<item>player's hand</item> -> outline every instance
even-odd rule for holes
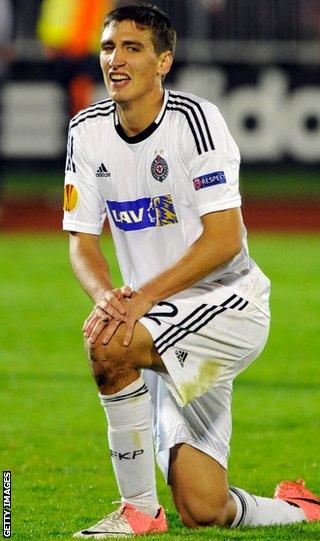
[[[102,341],[101,339],[103,345],[106,345],[109,341],[120,324],[122,322],[114,319],[110,319],[110,321],[103,321],[94,314],[90,321],[87,332],[88,336],[87,337],[85,333],[85,338],[89,338],[89,341],[92,345],[101,334]]]
[[[109,324],[109,321],[103,320],[102,320],[93,313],[92,312],[92,317],[91,317],[86,325],[86,328],[84,332],[84,337],[88,339],[90,343],[94,343],[98,337],[102,332]],[[118,326],[121,322],[117,322]],[[115,321],[117,320],[112,320]]]
[[[130,287],[125,285],[120,288],[114,289],[110,291],[106,291],[104,297],[95,306],[93,310],[85,321],[82,329],[84,334],[85,338],[89,338],[90,343],[94,343],[97,338],[103,330],[108,326],[107,341],[109,340],[122,320],[125,313],[125,308],[123,304],[120,300],[131,296],[133,292]],[[114,325],[116,321],[118,325]]]
[[[120,301],[124,298],[128,298],[132,295],[132,291],[130,287],[125,285],[120,288],[105,291],[103,298],[95,305],[94,312],[96,316],[103,320],[108,321],[112,318],[116,320],[121,321],[126,312],[125,305]]]
[[[125,325],[125,333],[123,343],[124,346],[128,346],[130,343],[133,335],[136,322],[144,315],[151,310],[154,303],[144,298],[142,294],[132,291],[130,298],[124,299],[124,303],[126,307],[126,313],[121,320],[111,319],[106,325],[105,329],[101,329],[98,323],[92,331],[91,336],[94,342],[95,337],[102,332],[102,344],[106,345],[122,321]]]
[[[99,318],[95,313],[95,308],[89,315],[84,322],[82,329],[85,338],[89,338],[99,322],[101,324],[99,325],[100,331],[108,324],[108,320],[112,317],[108,318],[105,313],[105,315],[104,319]]]
[[[137,321],[148,312],[150,311],[154,304],[151,300],[145,298],[142,293],[133,292],[130,299],[126,303],[126,313],[123,318],[126,328],[123,343],[124,346],[128,346],[130,344],[134,331],[135,326]]]

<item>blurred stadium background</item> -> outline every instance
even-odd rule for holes
[[[153,0],[155,4],[166,10],[171,16],[180,36],[175,66],[167,81],[167,87],[190,91],[212,100],[220,107],[241,150],[243,163],[241,180],[248,226],[269,228],[320,229],[320,69],[320,0]],[[93,41],[97,42],[104,12],[121,2],[109,0],[27,0],[0,0],[2,16],[1,62],[8,69],[1,71],[1,139],[2,229],[58,228],[61,220],[61,199],[67,126],[71,114],[87,103],[105,98],[105,91],[101,81],[98,59]],[[95,26],[88,33],[88,43],[72,43],[74,28],[81,28],[74,15],[68,20],[73,8],[81,12],[88,26]],[[96,18],[87,16],[96,9]]]

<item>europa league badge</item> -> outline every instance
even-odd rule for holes
[[[153,161],[151,165],[151,171],[152,175],[157,181],[162,182],[164,181],[168,174],[169,168],[168,170],[168,165],[164,158],[159,155],[157,155],[155,159]]]

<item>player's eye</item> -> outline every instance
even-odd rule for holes
[[[110,53],[113,51],[114,47],[111,45],[104,45],[101,50],[103,51],[101,52]]]

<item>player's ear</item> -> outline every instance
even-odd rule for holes
[[[172,52],[168,50],[163,52],[159,55],[158,64],[158,74],[162,77],[164,77],[170,71],[173,61],[173,56]]]

